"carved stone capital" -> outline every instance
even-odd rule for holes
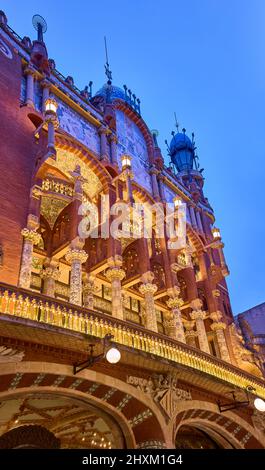
[[[196,320],[201,319],[199,320],[204,320],[206,317],[206,312],[205,312],[201,310],[195,310],[197,311],[192,311],[191,314],[190,313],[192,319],[196,321]]]
[[[107,260],[107,263],[110,268],[117,267],[119,268],[122,267],[123,261],[122,256],[118,255],[115,255]]]
[[[81,264],[85,262],[87,260],[88,256],[85,250],[72,248],[65,254],[66,261],[71,263],[75,261],[79,261]]]
[[[202,299],[196,298],[198,299],[195,299],[190,302],[190,307],[191,305],[192,310],[196,311],[198,311],[196,310],[201,311],[201,308],[203,304],[201,300]]]
[[[118,138],[115,134],[111,133],[113,134],[110,134],[109,139],[110,137],[110,141],[115,143],[116,145],[118,142]]]
[[[100,288],[95,282],[95,278],[92,276],[87,277],[89,278],[84,279],[83,284],[83,292],[84,294],[93,295],[98,292],[99,292]]]
[[[154,279],[154,273],[152,271],[148,271],[144,273],[141,277],[141,281],[145,284],[152,283],[152,282]]]
[[[22,228],[21,234],[24,238],[26,241],[30,242],[34,245],[36,245],[40,242],[41,238],[41,235],[34,230],[29,230],[28,228],[24,228],[23,230]]]
[[[144,283],[146,284],[141,284],[139,288],[140,293],[144,295],[148,293],[155,294],[155,293],[157,290],[157,286],[155,284],[149,283]]]
[[[219,289],[215,289],[211,291],[213,292],[212,293],[215,298],[219,298],[221,294]]]
[[[211,326],[211,329],[214,331],[218,330],[222,330],[226,329],[226,324],[222,322],[213,322]]]
[[[186,320],[183,320],[183,323],[185,327],[186,331],[187,332],[191,332],[193,331],[195,333],[193,329],[195,325],[195,321],[194,320],[190,321]]]
[[[59,267],[58,263],[52,262],[48,265],[44,266],[40,273],[40,276],[44,279],[53,279],[56,281],[58,280],[61,274],[60,270],[59,272]]]
[[[111,267],[113,268],[109,268],[106,272],[106,276],[110,281],[114,280],[118,280],[122,281],[124,278],[126,273],[125,272],[122,268],[118,267]]]
[[[214,322],[219,322],[222,318],[223,317],[222,312],[221,313],[218,309],[216,312],[212,312],[210,315],[210,317],[213,321]]]
[[[170,298],[174,298],[179,296],[180,292],[180,287],[176,285],[171,288],[167,289],[167,293]]]
[[[181,298],[177,297],[173,298],[171,298],[166,302],[169,308],[174,309],[178,309],[182,306],[184,302]]]

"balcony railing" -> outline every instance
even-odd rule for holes
[[[135,325],[128,321],[118,320],[110,316],[73,305],[63,301],[53,300],[47,296],[5,284],[0,283],[0,313],[18,317],[75,331],[99,338],[103,338],[108,333],[113,334],[115,343],[163,358],[174,363],[183,365],[208,374],[231,385],[245,389],[250,385],[256,389],[256,394],[265,399],[265,381],[217,358],[159,333],[154,333],[139,325]]]

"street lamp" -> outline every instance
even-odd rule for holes
[[[131,169],[131,157],[127,155],[123,154],[125,155],[122,155],[121,160],[122,166],[122,170]]]
[[[265,402],[264,400],[260,398],[256,398],[254,401],[254,405],[257,410],[261,412],[265,412]]]
[[[182,201],[180,197],[176,196],[173,201],[174,202],[174,206],[176,210],[177,209],[182,205]]]
[[[45,102],[45,114],[51,114],[49,113],[56,114],[58,106],[58,104],[56,100],[52,98],[48,98]]]
[[[88,359],[80,363],[73,364],[73,373],[74,375],[88,367],[92,367],[95,363],[100,361],[105,358],[109,363],[114,364],[118,363],[121,357],[121,354],[118,348],[113,345],[111,341],[114,336],[108,333],[103,339],[103,352],[95,357],[94,354],[94,350],[95,344],[90,344],[90,350]]]
[[[214,227],[212,229],[212,234],[214,239],[216,240],[221,238],[220,230],[218,228]]]

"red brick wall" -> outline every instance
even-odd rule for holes
[[[34,126],[27,116],[29,109],[20,106],[20,88],[22,68],[21,59],[9,43],[14,58],[10,59],[0,52],[0,170],[0,242],[3,247],[4,254],[3,265],[0,269],[0,281],[17,284],[20,265],[22,243],[21,230],[26,224],[29,200],[30,181],[36,152],[36,144],[34,140]]]

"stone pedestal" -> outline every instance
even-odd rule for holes
[[[19,281],[19,286],[29,290],[31,282],[32,260],[33,250],[33,246],[39,243],[41,239],[41,235],[34,230],[29,229],[25,228],[20,232],[24,238],[21,263]]]
[[[59,279],[60,273],[58,263],[55,261],[49,261],[45,263],[41,272],[41,276],[44,282],[43,289],[43,293],[48,296],[53,297],[55,296],[55,284],[58,279]]]
[[[184,343],[186,342],[180,307],[183,303],[183,300],[178,296],[180,291],[179,287],[175,287],[175,288],[167,290],[170,297],[167,303],[168,306],[171,310],[171,316],[167,321],[167,325],[166,329],[169,336],[175,339]]]
[[[200,299],[196,299],[190,303],[193,310],[191,313],[191,318],[195,321],[198,338],[200,349],[205,352],[210,354],[210,352],[206,331],[204,321],[206,317],[206,313],[204,311],[200,310],[202,303]]]
[[[106,273],[106,277],[110,280],[111,284],[112,304],[112,313],[113,317],[124,320],[123,309],[122,293],[121,282],[125,276],[125,271],[121,267],[122,260],[119,263],[117,258],[108,269]]]
[[[70,248],[65,257],[67,261],[71,263],[70,287],[70,295],[69,302],[75,304],[82,305],[82,264],[87,260],[88,256],[86,252],[82,249],[73,247],[74,248]]]
[[[157,290],[157,286],[151,282],[154,280],[154,275],[152,272],[148,272],[143,275],[141,279],[143,283],[140,286],[139,290],[142,295],[144,295],[145,303],[145,325],[147,329],[157,332],[158,330],[156,317],[154,299],[154,295]]]
[[[95,278],[91,276],[89,276],[83,280],[83,306],[86,308],[93,310],[94,308],[94,294],[99,290],[98,286],[96,286],[95,282]]]

